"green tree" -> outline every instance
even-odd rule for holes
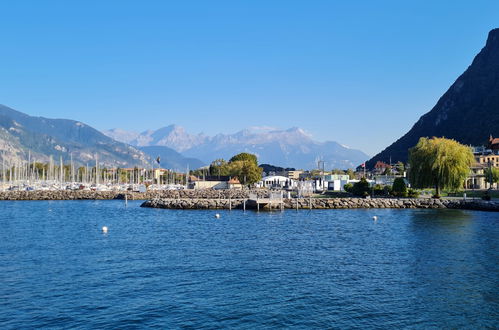
[[[231,158],[228,163],[222,165],[227,172],[231,177],[237,177],[239,181],[243,184],[252,184],[257,182],[261,180],[262,176],[262,168],[258,167],[257,156],[253,154],[243,152],[236,155]]]
[[[407,197],[408,194],[407,187],[403,178],[396,178],[393,183],[392,188],[392,195],[398,197]]]
[[[229,163],[239,161],[248,161],[253,163],[256,165],[258,165],[257,160],[257,156],[253,154],[242,152],[244,153],[240,153],[232,157],[229,161]]]
[[[494,183],[499,183],[499,168],[496,168],[492,167],[491,169],[487,168],[484,173],[486,182],[487,182],[492,185]]]
[[[210,175],[215,176],[226,176],[230,175],[229,170],[228,163],[223,159],[215,159],[210,165],[209,169]]]
[[[414,198],[418,198],[419,196],[419,192],[417,190],[413,189],[408,189],[408,193],[407,191],[408,197]]]
[[[404,170],[405,172],[405,167],[404,163],[399,161],[399,162],[396,163],[395,167],[397,171],[399,174],[403,174]]]
[[[409,179],[413,187],[418,188],[424,188],[435,187],[436,191],[436,196],[439,196],[441,189],[457,189],[462,187],[463,183],[470,171],[470,167],[474,162],[474,157],[470,148],[453,140],[435,137],[430,139],[421,137],[417,145],[409,150]]]
[[[349,175],[349,179],[351,180],[355,179],[355,173],[352,169],[348,169],[346,172],[347,175]]]
[[[249,160],[243,161],[233,161],[228,164],[229,170],[229,175],[233,177],[237,177],[239,181],[243,184],[252,184],[257,182],[261,180],[262,176],[262,168],[258,167],[253,161]]]
[[[354,195],[364,197],[369,195],[370,187],[369,189],[369,184],[365,178],[361,178],[361,180],[360,181],[355,183],[352,188],[351,191]]]
[[[373,188],[374,195],[379,196],[384,195],[385,193],[384,187],[379,184],[376,184]]]

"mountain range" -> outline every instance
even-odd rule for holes
[[[264,127],[247,129],[233,134],[219,134],[211,137],[201,134],[194,135],[188,133],[181,127],[172,125],[156,130],[149,130],[142,133],[137,133],[116,129],[102,133],[84,123],[68,119],[54,119],[31,116],[0,104],[0,158],[8,165],[27,160],[30,154],[32,160],[47,162],[51,156],[58,163],[60,156],[66,164],[72,158],[76,165],[94,164],[97,158],[101,166],[118,167],[149,166],[159,155],[162,167],[181,170],[198,168],[218,158],[228,159],[239,152],[250,152],[258,155],[260,163],[268,163],[286,167],[309,168],[316,168],[318,159],[324,160],[328,167],[343,168],[353,167],[369,157],[361,151],[348,148],[335,142],[318,142],[313,140],[310,135],[298,128],[279,130]]]
[[[84,123],[67,119],[54,119],[30,116],[0,104],[0,158],[8,163],[27,159],[29,154],[38,161],[48,161],[50,155],[57,161],[61,156],[66,163],[72,157],[77,164],[92,164],[97,156],[101,165],[122,167],[147,166],[159,155],[163,167],[182,169],[186,167],[195,168],[219,158],[228,159],[239,152],[249,152],[257,155],[260,163],[266,163],[278,166],[308,169],[317,168],[319,160],[325,161],[327,168],[352,168],[362,163],[369,157],[360,150],[352,149],[333,141],[318,142],[302,129],[296,127],[285,130],[263,127],[249,128],[233,134],[219,134],[212,136],[201,134],[190,134],[181,127],[173,125],[140,133],[116,129],[109,130],[102,133]],[[467,69],[452,85],[429,112],[422,116],[407,133],[368,162],[366,166],[371,167],[379,160],[386,162],[407,161],[408,149],[414,146],[420,137],[444,136],[469,145],[483,145],[490,135],[499,136],[499,29],[493,29],[489,34],[486,44]]]
[[[54,119],[30,116],[0,104],[0,159],[11,162],[28,159],[28,153],[39,161],[47,161],[50,155],[57,161],[61,156],[66,163],[72,157],[77,164],[94,163],[97,154],[100,163],[106,166],[128,167],[133,166],[147,166],[159,155],[163,167],[182,169],[186,167],[195,168],[219,158],[228,159],[239,152],[249,152],[257,155],[260,163],[266,163],[278,166],[308,169],[317,168],[318,160],[324,161],[327,168],[352,168],[362,163],[369,157],[361,151],[349,148],[336,142],[318,142],[302,129],[296,127],[285,130],[263,127],[245,129],[233,134],[219,134],[212,136],[201,134],[190,134],[179,126],[173,125],[140,133],[117,129],[108,130],[102,133],[84,123],[67,119]],[[457,79],[429,112],[422,116],[406,134],[367,162],[367,166],[372,168],[377,161],[407,162],[408,149],[414,146],[421,137],[443,136],[470,145],[483,145],[490,135],[499,136],[499,28],[490,32],[485,46],[474,59],[471,65]]]
[[[161,159],[161,165],[167,168],[183,170],[188,167],[192,169],[205,165],[201,160],[185,157],[171,148],[161,146],[155,147],[133,147],[127,143],[119,142],[84,123],[67,119],[53,119],[30,116],[0,104],[0,159],[9,166],[20,161],[25,161],[30,158],[39,162],[48,162],[51,155],[55,162],[59,162],[61,156],[66,165],[72,158],[76,165],[95,165],[96,158],[101,166],[116,167],[149,167],[159,155]]]
[[[438,101],[431,111],[422,116],[407,133],[384,150],[368,161],[367,166],[372,168],[377,161],[406,162],[408,157],[408,149],[416,145],[420,137],[444,137],[454,139],[463,144],[480,146],[485,144],[490,135],[499,136],[499,29],[494,29],[490,32],[485,46],[474,59],[472,63],[462,75],[458,78]]]
[[[134,166],[145,166],[149,161],[147,155],[136,148],[108,137],[97,130],[81,122],[65,119],[53,119],[30,116],[0,104],[0,158],[9,164],[22,160],[27,160],[30,154],[32,159],[46,163],[51,155],[57,163],[61,156],[66,164],[72,156],[75,163],[81,165],[88,164],[93,165],[97,156],[100,165],[121,167]]]
[[[234,155],[241,152],[247,152],[256,154],[260,163],[267,163],[280,166],[308,169],[317,168],[317,160],[323,160],[328,168],[352,168],[362,163],[370,157],[359,150],[352,149],[333,141],[321,142],[313,140],[311,136],[303,130],[296,127],[285,130],[281,130],[268,127],[254,127],[242,130],[233,134],[218,134],[214,136],[209,136],[202,134],[188,134],[183,127],[171,125],[155,130],[148,130],[141,133],[128,131],[121,129],[113,129],[102,132],[114,139],[139,147],[161,146],[171,148],[187,157],[199,159],[207,164],[218,158],[230,159]]]

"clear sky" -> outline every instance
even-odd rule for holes
[[[430,109],[451,84],[466,68],[485,43],[488,31],[499,26],[499,0],[450,1],[318,1],[249,1],[123,1],[37,1],[0,1],[0,103],[32,115],[80,120],[98,129],[121,128],[139,131],[175,123],[184,127],[191,133],[231,133],[250,126],[302,127],[320,141],[332,140],[360,149],[372,155],[381,150],[406,132],[419,117]]]

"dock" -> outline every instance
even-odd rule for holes
[[[279,209],[282,211],[284,208],[284,200],[282,192],[277,193],[271,193],[266,197],[260,197],[256,194],[250,193],[247,202],[249,207],[256,208],[258,212],[260,209],[265,210]]]

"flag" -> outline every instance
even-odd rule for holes
[[[365,162],[361,164],[361,167],[363,168],[367,167],[366,166]]]
[[[156,161],[159,165],[160,163],[160,159],[159,155],[156,159]]]

